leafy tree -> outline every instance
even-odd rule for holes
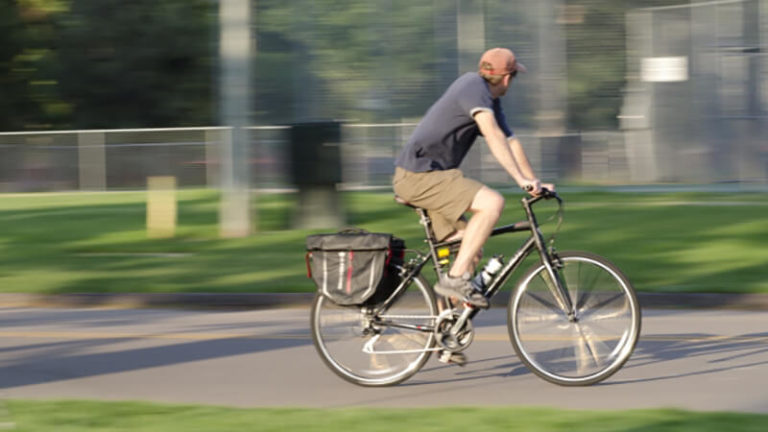
[[[0,96],[0,130],[5,130],[19,128],[23,124],[18,113],[26,110],[21,106],[26,103],[26,95],[21,78],[15,70],[14,60],[20,54],[22,47],[20,40],[22,29],[21,21],[14,0],[0,0],[0,50]]]
[[[0,129],[156,127],[216,124],[218,40],[217,2],[203,0],[0,0]],[[366,121],[392,121],[420,116],[457,74],[457,3],[432,0],[255,0],[254,34],[257,50],[254,60],[255,119],[256,123],[286,123],[297,119],[338,118]],[[561,0],[567,62],[568,129],[616,128],[625,76],[625,14],[630,8],[677,4],[682,0]],[[486,46],[511,46],[525,59],[537,59],[537,21],[535,1],[477,0],[485,12]],[[535,69],[531,78],[516,84],[511,112],[517,125],[534,126]]]
[[[213,13],[211,2],[204,0],[134,0],[127,2],[120,0],[72,0],[70,12],[63,15],[57,24],[58,34],[56,45],[58,60],[59,89],[63,98],[72,105],[73,123],[79,127],[96,128],[177,126],[211,124],[212,62]]]
[[[568,125],[570,129],[580,130],[587,129],[616,128],[618,124],[617,118],[622,102],[626,71],[626,12],[635,8],[681,4],[682,0],[568,0],[564,4],[572,8],[571,22],[565,24],[568,73]]]
[[[45,2],[41,0],[31,1],[0,0],[0,74],[0,130],[11,130],[46,127],[55,116],[57,107],[50,97],[51,90],[55,85],[55,80],[48,74],[51,61],[49,44],[51,37],[51,15],[58,11],[60,5],[55,1]]]
[[[413,97],[423,94],[425,88],[432,93],[430,64],[434,61],[432,16],[433,0],[393,0],[376,2],[335,0],[300,0],[289,2],[277,0],[261,0],[257,3],[256,22],[258,49],[256,60],[256,83],[258,118],[267,121],[324,117],[349,118],[361,120],[382,119],[398,119],[404,116],[423,114],[426,98]]]

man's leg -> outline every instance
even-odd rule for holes
[[[447,242],[460,240],[464,239],[465,229],[461,229],[456,231],[444,240],[443,241]],[[481,248],[473,258],[472,263],[472,269],[476,268],[483,256],[483,249]]]
[[[424,173],[411,173],[400,169],[402,175],[398,177],[398,169],[393,184],[396,193],[416,206],[428,209],[432,220],[434,234],[440,239],[451,236],[451,231],[465,230],[459,254],[464,261],[459,260],[460,266],[453,265],[452,269],[461,269],[460,277],[441,277],[434,287],[437,293],[446,297],[455,297],[480,307],[489,307],[487,298],[474,290],[470,281],[469,269],[473,268],[472,261],[476,258],[489,234],[498,219],[503,207],[503,196],[474,180],[465,178],[460,170],[434,171]],[[460,218],[468,209],[475,214],[469,223],[458,223]]]
[[[459,277],[466,273],[472,273],[478,255],[500,217],[504,206],[504,200],[503,195],[485,186],[477,192],[469,209],[473,214],[469,221],[463,234],[463,239],[457,256],[448,274],[452,277]]]

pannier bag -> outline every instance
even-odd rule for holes
[[[364,303],[375,294],[384,280],[389,281],[393,278],[386,273],[396,273],[389,263],[402,263],[404,242],[390,234],[372,233],[362,230],[346,230],[335,234],[321,234],[308,236],[306,240],[308,270],[319,291],[330,300],[339,305],[359,305]]]

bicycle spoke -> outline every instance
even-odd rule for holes
[[[420,333],[410,332],[405,333],[400,333],[396,335],[392,335],[390,342],[392,346],[398,349],[414,349],[414,347],[418,347],[423,346],[427,338],[424,334]]]
[[[586,266],[582,263],[578,263],[577,268],[577,277],[576,275],[577,286],[580,294],[577,300],[576,310],[584,308],[592,298],[596,290],[595,287],[598,287],[597,281],[601,278],[602,274],[603,273],[592,271],[593,275],[591,277],[588,271],[581,271]]]
[[[615,294],[604,300],[603,300],[596,304],[589,306],[587,311],[582,314],[582,318],[587,318],[596,313],[601,309],[613,303],[618,299],[622,299],[624,304],[622,305],[622,309],[626,310],[629,308],[629,304],[624,300],[626,300],[624,294],[620,292]]]
[[[576,279],[576,283],[574,284],[568,283],[568,279],[564,273],[561,268],[561,278],[566,292],[568,292],[571,297],[571,300],[576,299],[576,305],[578,305],[582,290],[579,282],[581,280],[579,276]],[[579,275],[581,271],[581,267],[579,264],[578,269]],[[578,306],[574,306],[574,310],[578,310]]]
[[[377,371],[380,373],[391,368],[389,361],[386,355],[382,355],[376,352],[373,347],[378,341],[380,339],[380,335],[377,334],[368,341],[362,351],[370,354],[370,362],[369,364],[372,371]],[[367,351],[368,348],[371,351]]]
[[[582,321],[586,321],[593,322],[607,320],[616,318],[625,317],[629,318],[631,313],[630,309],[629,304],[625,304],[625,305],[618,309],[613,311],[608,311],[601,313],[598,311],[591,311],[581,316],[580,318]]]
[[[578,299],[575,307],[576,311],[579,311],[585,308],[585,307],[591,299],[592,297],[592,292],[587,290],[583,290],[580,295]]]
[[[566,300],[571,300],[562,298],[563,295],[569,295],[567,288],[567,284],[562,277],[560,278],[562,281],[564,292],[561,292],[559,288],[557,283],[553,280],[552,275],[548,272],[544,272],[544,276],[541,277],[544,281],[552,297],[556,303],[556,309],[562,313],[569,314],[570,312],[568,309]],[[556,272],[559,270],[553,270]]]
[[[592,296],[592,290],[585,289],[581,289],[577,298],[575,309],[580,310],[588,303]],[[581,280],[581,265],[579,265],[578,275],[577,276],[577,280]]]
[[[583,281],[583,286],[591,289],[597,285],[597,280],[604,276],[604,273],[597,271],[592,270],[591,280],[587,279],[585,280],[581,279],[581,270],[585,265],[579,262],[579,281]],[[590,276],[589,274],[586,274],[586,278]],[[585,272],[588,273],[590,272]]]
[[[589,357],[588,348],[583,338],[584,337],[576,337],[576,352],[577,354],[574,360],[576,364],[576,369],[577,373],[582,375],[586,373],[587,370],[586,365]]]
[[[595,365],[599,368],[603,368],[603,361],[601,357],[601,353],[610,353],[611,351],[610,347],[606,344],[594,333],[590,327],[577,324],[577,328],[580,334],[582,339],[586,342]]]
[[[378,340],[366,345],[363,349],[363,352],[380,356],[384,355],[391,356],[399,355],[404,356],[411,354],[417,354],[429,351],[436,351],[442,348],[424,348],[428,338],[423,336],[419,339],[413,337],[415,334],[398,334],[396,335],[388,335],[387,339]]]
[[[521,318],[517,320],[520,324],[524,324],[541,323],[548,324],[554,321],[561,320],[563,319],[563,315],[559,313],[551,313],[547,314],[537,313],[525,313],[527,314],[522,314]]]
[[[531,292],[527,292],[525,296],[531,298],[543,306],[549,309],[553,312],[558,315],[562,315],[564,313],[560,307],[544,298],[544,297],[538,294]]]

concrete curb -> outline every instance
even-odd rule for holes
[[[91,307],[110,308],[181,308],[204,309],[254,309],[296,307],[310,307],[315,293],[123,293],[119,294],[107,293],[83,293],[46,295],[34,294],[6,293],[0,295],[0,307],[87,308]],[[721,309],[768,310],[768,294],[720,294],[698,293],[638,293],[639,301],[644,309]],[[506,307],[509,300],[509,292],[500,292],[491,302],[493,307]]]
[[[55,308],[166,308],[217,309],[242,309],[292,307],[309,307],[314,297],[314,293],[182,293],[79,293],[46,295],[40,294],[0,293],[0,307],[32,307]]]
[[[729,294],[707,293],[638,293],[639,300],[643,308],[713,309],[728,309],[761,310],[768,311],[768,294]]]

